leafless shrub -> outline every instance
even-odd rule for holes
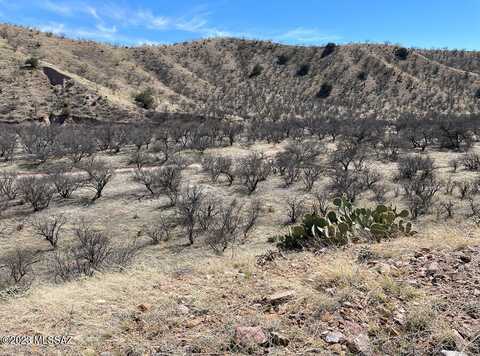
[[[296,223],[298,219],[302,217],[306,210],[305,203],[304,199],[300,198],[297,196],[290,196],[287,200],[287,215],[288,219],[287,224],[294,224]]]
[[[465,169],[471,171],[480,171],[480,155],[476,153],[468,153],[467,155],[466,153],[462,159],[462,163]]]
[[[480,205],[475,199],[471,198],[469,200],[470,214],[467,216],[473,220],[475,224],[480,225]]]
[[[381,204],[385,203],[386,199],[385,197],[388,192],[388,189],[386,185],[384,184],[375,184],[371,189],[374,194],[374,198],[377,203]]]
[[[52,260],[51,269],[56,281],[61,281],[65,282],[73,280],[83,276],[91,276],[97,271],[119,267],[123,268],[130,263],[138,251],[139,247],[137,246],[136,241],[123,247],[115,249],[112,247],[110,239],[102,232],[91,228],[84,220],[74,229],[75,239],[75,245],[64,251],[56,251]]]
[[[175,151],[174,143],[170,139],[169,134],[167,130],[162,129],[155,132],[155,139],[154,143],[151,148],[152,152],[157,153],[162,153],[163,157],[161,159],[160,163],[162,164],[168,161],[170,157]]]
[[[71,198],[72,194],[77,190],[83,186],[85,179],[83,176],[79,175],[65,169],[65,167],[57,167],[49,171],[49,177],[58,195],[63,199],[67,199]]]
[[[416,176],[420,174],[426,177],[433,175],[434,168],[434,164],[433,160],[429,157],[423,157],[418,155],[416,156],[409,156],[405,158],[399,162],[399,173],[397,178],[401,180],[404,179],[412,179]]]
[[[35,234],[49,242],[53,249],[56,249],[64,225],[66,224],[67,220],[63,215],[54,216],[48,217],[39,217],[32,221],[32,224]]]
[[[3,171],[0,175],[0,194],[8,200],[13,200],[16,198],[18,191],[18,187],[17,183],[18,179],[18,174],[14,171]]]
[[[464,181],[457,182],[456,185],[458,189],[460,199],[463,200],[466,198],[470,198],[474,190],[474,183],[468,180],[462,180]]]
[[[397,136],[388,135],[382,139],[380,143],[382,143],[376,148],[380,151],[378,155],[382,158],[391,162],[396,162],[398,159],[401,150],[405,145],[403,140]]]
[[[455,203],[451,200],[443,200],[439,202],[439,215],[444,215],[447,219],[453,218],[455,209],[456,207]]]
[[[418,216],[426,214],[432,207],[434,197],[441,187],[441,183],[433,176],[425,176],[421,174],[401,183],[404,190],[406,199],[412,216],[413,218],[417,218]]]
[[[358,173],[354,171],[338,168],[329,172],[330,180],[328,187],[330,191],[333,195],[338,196],[346,195],[350,201],[354,201],[357,197],[364,189]]]
[[[257,189],[258,183],[266,180],[270,174],[271,170],[271,164],[260,154],[255,152],[251,152],[247,157],[240,159],[238,164],[237,173],[241,180],[243,184],[247,189],[249,194],[251,194]]]
[[[313,212],[318,215],[320,216],[324,216],[327,214],[330,207],[329,205],[331,200],[329,194],[325,192],[322,190],[316,190],[313,194],[314,198],[314,202],[312,208]]]
[[[160,216],[157,223],[152,226],[146,230],[146,235],[152,240],[152,244],[156,245],[163,241],[168,241],[171,237],[172,231],[175,227],[171,220],[164,216]]]
[[[194,243],[197,236],[197,227],[199,223],[199,215],[200,209],[205,198],[205,194],[201,188],[197,186],[192,187],[188,186],[180,193],[177,205],[179,217],[182,225],[185,230],[189,243],[192,244]]]
[[[139,151],[145,146],[147,149],[153,138],[153,134],[151,128],[146,125],[135,125],[132,129],[128,130],[128,141],[132,143],[137,149]]]
[[[53,197],[54,189],[49,178],[43,177],[28,176],[22,178],[18,180],[18,189],[22,196],[24,200],[30,204],[35,212],[44,209],[48,207]]]
[[[3,268],[7,270],[8,277],[11,283],[18,284],[22,282],[26,276],[32,272],[32,266],[40,261],[38,254],[30,251],[17,249],[11,254],[5,257],[0,263],[0,268],[4,267]]]
[[[148,164],[150,164],[154,162],[154,157],[151,155],[142,151],[137,150],[131,154],[129,161],[129,164],[133,164],[138,169],[136,170],[141,170],[143,168]]]
[[[4,161],[11,161],[13,158],[14,151],[17,145],[17,134],[12,129],[2,126],[0,129],[0,158],[3,158]]]
[[[333,153],[330,158],[331,165],[334,167],[340,167],[346,171],[350,169],[352,165],[356,167],[356,169],[361,169],[363,165],[366,158],[366,153],[364,149],[361,144],[351,141],[342,141],[337,148]]]
[[[379,172],[373,169],[367,168],[365,168],[359,172],[360,181],[364,188],[369,189],[373,189],[373,188],[377,183],[381,182],[384,178]]]
[[[214,223],[215,219],[220,212],[221,207],[219,206],[217,197],[206,197],[202,202],[198,213],[199,215],[199,224],[201,232],[207,232],[210,228],[213,223]]]
[[[46,161],[55,154],[56,142],[56,138],[60,130],[54,125],[45,126],[37,124],[32,124],[27,126],[23,126],[18,132],[25,151],[29,154],[36,160],[42,163]]]
[[[123,269],[132,263],[133,259],[137,255],[140,248],[137,244],[135,240],[127,245],[112,250],[107,259],[107,263],[109,267]]]
[[[214,222],[209,230],[209,234],[207,238],[207,243],[216,253],[220,254],[224,252],[229,246],[235,242],[241,225],[241,211],[242,207],[235,199],[232,202],[221,209]]]
[[[246,239],[248,235],[248,234],[254,226],[255,226],[260,215],[262,210],[262,204],[260,200],[254,199],[256,200],[251,201],[247,208],[246,218],[245,219],[243,227],[243,233],[244,239]]]
[[[86,269],[93,271],[101,268],[104,263],[111,253],[112,252],[111,241],[103,232],[95,230],[89,226],[86,222],[82,222],[73,230],[78,244],[75,249],[75,258],[82,261],[89,267]]]
[[[87,173],[88,177],[85,182],[85,186],[95,191],[95,195],[91,200],[94,201],[100,198],[105,187],[110,181],[114,175],[114,169],[107,165],[104,161],[98,160],[94,157],[92,157],[78,166],[82,169]]]
[[[310,191],[311,191],[315,183],[319,179],[323,172],[323,170],[320,166],[314,165],[309,165],[302,168],[302,172],[301,177],[304,184],[305,191],[309,192]]]
[[[456,173],[460,164],[460,161],[457,159],[451,159],[448,164],[449,164],[449,166],[452,170],[453,173]]]
[[[92,155],[96,150],[96,144],[89,130],[81,126],[70,127],[61,131],[57,138],[57,150],[56,155],[68,157],[75,165],[84,158]]]
[[[232,159],[229,157],[206,155],[202,161],[202,165],[205,171],[209,174],[210,178],[213,183],[217,182],[218,178],[223,174],[227,177],[230,185],[233,183],[234,177],[232,166]]]
[[[452,178],[450,175],[448,179],[444,182],[445,192],[446,195],[452,195],[454,190],[456,186],[456,182],[452,180]]]
[[[203,168],[208,174],[212,182],[213,183],[217,182],[218,179],[221,173],[221,170],[219,164],[219,158],[222,158],[220,157],[215,157],[211,155],[205,155],[202,160],[202,164]]]
[[[163,189],[163,176],[161,168],[155,168],[151,169],[137,169],[134,173],[133,180],[142,184],[143,184],[150,194],[154,197],[158,197]]]
[[[170,165],[159,168],[147,169],[138,169],[134,174],[134,180],[144,185],[147,190],[153,197],[157,197],[161,194],[166,194],[170,200],[170,206],[174,206],[176,203],[181,182],[181,167],[174,165]]]

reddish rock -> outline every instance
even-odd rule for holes
[[[267,336],[261,327],[255,327],[237,326],[235,329],[234,341],[239,345],[245,346],[258,345],[264,345],[269,341]]]

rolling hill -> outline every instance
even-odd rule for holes
[[[146,112],[136,106],[133,99],[136,94],[148,88],[152,89],[155,99],[155,109],[160,112],[217,113],[224,112],[244,117],[273,118],[291,115],[317,115],[321,113],[347,113],[360,116],[375,115],[390,119],[403,112],[415,113],[419,115],[430,113],[476,113],[480,111],[480,52],[410,49],[384,44],[352,44],[337,46],[311,47],[289,46],[263,41],[221,38],[158,46],[122,47],[88,41],[73,40],[27,28],[3,24],[0,28],[0,121],[17,122],[25,120],[108,120],[117,121],[140,120]],[[25,68],[25,61],[32,57],[41,59],[38,68]],[[58,78],[71,79],[63,85],[52,85],[52,73]]]

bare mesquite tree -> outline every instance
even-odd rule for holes
[[[65,199],[69,199],[75,191],[82,187],[85,181],[85,177],[81,175],[73,173],[69,167],[63,166],[58,166],[51,169],[48,174],[51,181],[57,193],[61,198]]]
[[[33,272],[32,266],[40,261],[40,257],[37,253],[30,251],[26,250],[16,249],[14,252],[0,260],[0,269],[6,269],[8,278],[10,283],[17,285],[24,282],[24,281],[29,284],[25,279],[25,277]]]
[[[81,160],[94,154],[96,150],[96,143],[91,131],[87,127],[81,126],[71,127],[63,129],[58,136],[57,139],[56,155],[61,157],[65,156],[71,160],[73,164],[78,164]]]
[[[17,138],[17,134],[14,129],[4,125],[0,126],[0,157],[5,161],[11,161],[13,158],[14,151],[17,146],[18,139]]]
[[[18,191],[18,175],[16,171],[4,171],[0,173],[0,193],[2,197],[6,200],[13,200],[16,198]]]
[[[146,234],[151,240],[154,245],[158,244],[163,241],[167,241],[171,239],[172,232],[175,227],[175,225],[171,218],[164,216],[160,216],[155,224],[151,226],[146,229]]]
[[[181,192],[177,204],[178,213],[181,223],[184,228],[187,235],[188,240],[191,245],[194,243],[197,236],[197,229],[199,224],[200,210],[203,202],[205,198],[205,194],[202,189],[197,186],[192,187],[188,186]]]
[[[228,157],[220,156],[206,155],[202,161],[202,165],[204,169],[208,174],[210,178],[213,183],[217,182],[220,176],[224,175],[228,181],[229,185],[233,184],[235,177],[233,168],[233,163],[232,158]]]
[[[44,209],[48,207],[53,197],[54,193],[54,188],[49,178],[47,177],[42,177],[29,176],[18,179],[18,189],[23,199],[30,204],[35,212]]]
[[[256,190],[259,183],[266,180],[270,174],[272,166],[270,162],[261,154],[255,152],[251,152],[248,156],[241,159],[239,161],[237,169],[237,174],[242,181],[243,185],[247,188],[248,193],[251,194]]]
[[[237,235],[241,230],[242,214],[242,206],[235,199],[228,204],[222,207],[210,227],[207,239],[207,243],[215,252],[220,254],[226,250],[228,246],[235,242]]]
[[[62,230],[67,221],[66,217],[62,215],[56,215],[49,217],[40,217],[33,220],[32,224],[35,234],[49,242],[53,249],[56,249],[61,235]]]
[[[87,173],[87,178],[85,181],[84,185],[89,188],[95,191],[95,194],[91,201],[94,201],[101,198],[104,187],[110,182],[114,175],[114,169],[112,168],[105,162],[95,158],[96,157],[92,157],[79,165],[79,167]]]

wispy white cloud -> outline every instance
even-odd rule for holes
[[[45,24],[37,26],[41,31],[47,32],[51,32],[57,35],[64,35],[70,37],[81,39],[86,38],[91,38],[99,40],[115,41],[124,39],[124,38],[116,36],[117,31],[116,27],[109,28],[98,25],[94,29],[78,27],[72,27],[68,26],[63,23],[50,22],[50,23]]]
[[[143,37],[154,37],[146,40],[136,40],[142,44],[157,44],[155,32],[175,31],[189,33],[201,38],[224,37],[239,37],[271,40],[278,42],[293,44],[317,44],[340,39],[340,37],[328,34],[316,28],[297,27],[283,31],[255,31],[241,32],[219,27],[211,23],[211,14],[206,6],[195,8],[189,15],[173,16],[159,13],[147,8],[136,8],[126,5],[120,5],[116,2],[93,2],[89,0],[66,0],[60,1],[44,0],[38,6],[61,17],[57,23],[47,23],[42,29],[57,33],[62,33],[69,36],[121,42],[124,38],[122,34],[137,32]],[[90,21],[85,21],[81,28],[71,27],[69,19],[80,14],[90,17]]]
[[[71,5],[66,3],[55,2],[48,0],[41,2],[42,7],[47,10],[63,16],[68,16],[73,14],[75,8]]]
[[[299,27],[280,34],[273,37],[273,39],[282,42],[293,42],[307,44],[311,44],[323,42],[328,41],[333,41],[341,38],[338,36],[326,34],[318,29],[312,28],[307,28]]]
[[[97,9],[91,6],[87,6],[85,9],[87,13],[88,13],[94,18],[97,20],[101,20],[100,16],[98,14]]]
[[[112,34],[117,33],[117,27],[115,26],[108,27],[101,24],[97,24],[96,27],[97,30],[102,33],[108,34]]]

